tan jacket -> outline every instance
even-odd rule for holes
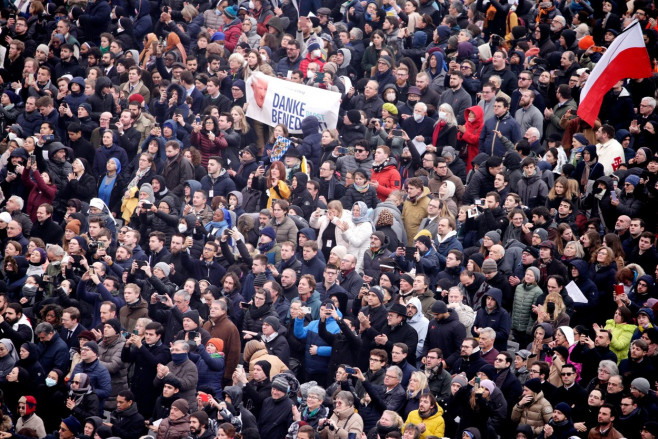
[[[360,437],[364,427],[363,421],[360,415],[355,411],[354,407],[349,407],[340,412],[334,411],[330,419],[335,423],[338,428],[332,431],[328,428],[324,428],[320,433],[320,437],[323,439],[347,439],[349,433],[356,433],[356,437]]]
[[[533,430],[533,432],[536,436],[543,432],[543,427],[552,417],[553,409],[550,403],[543,397],[543,392],[538,392],[529,405],[521,407],[517,404],[515,404],[511,415],[511,420],[517,423],[530,425]]]
[[[278,357],[268,354],[266,349],[262,349],[255,352],[251,357],[249,363],[249,372],[248,377],[249,381],[253,381],[253,369],[257,362],[263,360],[267,361],[271,364],[270,377],[268,378],[272,379],[278,374],[289,369]]]

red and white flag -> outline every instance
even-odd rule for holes
[[[592,126],[598,116],[604,96],[618,81],[628,78],[646,78],[652,76],[651,62],[644,41],[641,27],[636,19],[621,33],[617,36],[593,69],[581,92],[581,98],[577,113],[579,117]]]

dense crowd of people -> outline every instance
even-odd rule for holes
[[[631,25],[641,27],[653,69],[658,70],[658,6],[654,0],[458,0],[276,1],[84,0],[50,2],[15,0],[1,8],[0,183],[0,439],[138,439],[147,434],[160,439],[347,439],[424,438],[479,439],[656,439],[658,435],[658,290],[657,283],[658,119],[655,78],[621,80],[606,94],[594,127],[577,115],[582,89],[606,49]],[[251,75],[263,75],[340,94],[338,126],[328,128],[317,115],[305,115],[300,130],[285,124],[271,126],[246,116]]]

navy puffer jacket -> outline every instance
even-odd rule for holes
[[[299,152],[309,161],[312,163],[312,174],[316,176],[320,165],[320,161],[322,153],[322,149],[320,145],[321,138],[321,134],[319,130],[320,126],[318,119],[314,116],[308,116],[301,123],[303,135],[303,142],[297,147]]]

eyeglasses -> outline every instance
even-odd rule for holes
[[[78,384],[79,386],[80,382],[81,381],[72,381],[71,384]]]
[[[366,152],[365,151],[365,149],[355,149],[355,152],[360,153]]]
[[[460,69],[463,70],[468,70],[472,68],[469,66],[460,66]]]
[[[570,376],[574,375],[574,373],[564,372],[563,373],[562,371],[561,376]]]

